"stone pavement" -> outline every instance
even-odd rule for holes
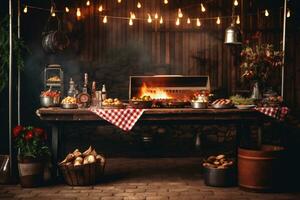
[[[71,187],[62,183],[54,185],[31,189],[22,189],[19,185],[9,186],[0,185],[0,199],[45,200],[81,200],[85,199],[90,200],[119,200],[142,199],[146,200],[169,199],[175,199],[184,200],[188,199],[219,200],[230,200],[234,199],[241,200],[300,200],[300,193],[256,193],[243,191],[237,187],[227,188],[221,188],[209,187],[204,185],[201,173],[200,166],[201,158],[162,158],[140,159],[115,158],[113,159],[108,159],[105,176],[99,184],[89,187]]]

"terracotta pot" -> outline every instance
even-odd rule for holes
[[[282,176],[284,173],[284,149],[283,147],[270,145],[263,145],[260,150],[255,150],[245,149],[239,148],[238,153],[238,178],[239,186],[243,188],[248,189],[259,191],[268,191],[280,189],[282,185]]]
[[[44,166],[43,161],[38,159],[30,158],[18,158],[18,166],[20,182],[21,186],[26,188],[35,187],[41,186],[43,184]]]

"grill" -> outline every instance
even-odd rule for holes
[[[161,100],[165,99],[172,100],[181,101],[183,102],[190,101],[194,94],[198,92],[202,92],[209,93],[210,91],[210,85],[209,76],[192,76],[170,75],[158,75],[154,76],[130,76],[129,93],[129,99],[136,97],[150,96],[153,100]]]

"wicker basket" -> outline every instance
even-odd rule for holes
[[[92,185],[96,183],[96,182],[100,180],[104,172],[105,163],[101,163],[100,161],[96,161],[98,162],[77,166],[71,165],[73,164],[67,165],[65,164],[59,165],[60,170],[63,176],[65,181],[68,185],[75,186],[83,186]]]

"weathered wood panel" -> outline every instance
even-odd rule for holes
[[[136,5],[137,1],[125,0],[119,5],[117,1],[101,0],[105,10],[101,15],[128,16],[132,10],[138,18],[147,18],[148,12],[152,15],[153,23],[135,21],[133,26],[128,26],[128,19],[121,20],[108,18],[108,23],[104,25],[98,11],[99,1],[89,8],[84,9],[84,35],[82,41],[83,46],[80,56],[81,60],[93,64],[97,69],[99,65],[105,69],[110,56],[115,58],[114,63],[123,67],[136,65],[140,70],[136,71],[132,67],[125,72],[129,73],[148,74],[158,74],[162,73],[192,75],[200,74],[205,75],[210,75],[212,88],[222,88],[230,95],[240,88],[240,75],[238,54],[234,54],[235,51],[223,44],[224,32],[226,28],[230,23],[232,19],[222,19],[221,24],[217,26],[215,20],[202,20],[200,28],[196,26],[194,20],[190,25],[186,24],[187,15],[192,18],[198,17],[231,16],[232,1],[224,1],[220,0],[206,1],[207,12],[201,14],[199,1],[169,1],[169,5],[164,5],[162,0],[142,0],[142,8],[138,9]],[[245,38],[249,38],[258,31],[262,32],[261,41],[275,44],[275,46],[280,47],[282,23],[280,7],[282,2],[278,0],[274,1],[264,1],[242,0],[236,10],[241,16],[241,27]],[[297,58],[297,48],[299,48],[299,29],[290,28],[287,41],[286,98],[292,107],[299,107],[300,101],[299,70],[299,58]],[[168,21],[175,18],[178,8],[182,8],[184,15],[180,26],[176,26],[174,21]],[[160,25],[158,21],[153,19],[156,12],[164,17],[164,24]],[[266,8],[270,8],[270,17],[265,17],[263,11]],[[288,22],[288,27],[292,27],[296,20]],[[138,54],[131,50],[135,48],[139,50]],[[130,60],[136,61],[136,63],[125,63]]]

